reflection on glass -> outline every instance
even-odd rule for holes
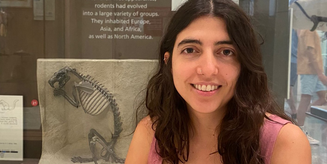
[[[293,119],[296,119],[298,124],[307,136],[309,141],[312,146],[312,163],[317,164],[326,163],[327,161],[326,143],[327,135],[327,105],[326,92],[327,79],[326,75],[327,59],[327,43],[326,39],[327,25],[327,0],[289,0],[290,8],[293,8],[293,18],[292,41],[290,45],[292,50],[291,57],[291,69],[290,73],[291,97],[287,102],[285,111],[291,115]]]

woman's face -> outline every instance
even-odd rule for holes
[[[211,113],[220,110],[224,111],[227,103],[232,97],[234,93],[236,83],[240,73],[240,64],[237,58],[237,54],[227,33],[226,26],[223,19],[210,16],[205,16],[195,19],[191,24],[178,34],[175,43],[172,56],[172,72],[174,84],[178,92],[184,99],[187,103],[189,110],[193,110],[202,113]]]

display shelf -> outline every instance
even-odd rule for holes
[[[311,112],[307,112],[307,114],[317,118],[326,122],[327,122],[327,106],[311,106],[310,111]]]
[[[33,159],[27,158],[22,161],[0,161],[1,164],[38,164],[39,160],[40,159]]]

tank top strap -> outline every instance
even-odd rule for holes
[[[265,162],[265,164],[270,164],[270,161],[272,154],[273,149],[279,133],[282,127],[288,123],[290,123],[290,121],[284,119],[276,115],[271,115],[268,117],[272,120],[265,119],[264,124],[261,129],[260,138],[260,144],[261,154],[264,158]]]
[[[150,150],[148,158],[148,164],[162,164],[162,159],[159,155],[156,150],[156,148],[158,145],[157,146],[157,141],[155,137],[156,136],[153,136],[153,140],[152,141]]]

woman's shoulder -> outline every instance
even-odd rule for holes
[[[152,127],[152,122],[150,117],[148,116],[147,116],[141,120],[138,124],[135,130],[129,149],[127,155],[125,163],[127,164],[132,163],[147,163],[148,157],[155,132]]]
[[[141,131],[144,136],[145,137],[149,137],[150,140],[151,138],[151,143],[155,132],[153,125],[152,118],[151,120],[150,116],[147,116],[141,120],[138,124],[136,128],[136,130]]]
[[[271,160],[271,164],[279,163],[290,164],[292,163],[303,164],[311,163],[311,154],[310,145],[306,136],[301,129],[297,126],[293,124],[285,124],[281,129],[279,133],[274,146],[272,155]]]
[[[272,124],[276,124],[277,122],[277,124],[286,125],[287,123],[291,123],[291,121],[280,117],[281,116],[275,115],[277,114],[266,113],[266,116],[269,118],[265,118],[264,125],[265,126]]]
[[[272,149],[272,148],[276,141],[281,131],[285,126],[289,127],[290,126],[294,128],[296,126],[294,125],[293,125],[291,121],[287,120],[282,118],[277,115],[266,113],[267,118],[264,119],[264,122],[261,128],[261,132],[260,134],[261,138],[260,139],[262,146],[263,144],[265,149]],[[273,150],[269,150],[271,151]]]
[[[269,119],[265,119],[264,124],[262,130],[261,138],[262,152],[265,157],[266,163],[272,163],[270,164],[281,163],[285,164],[294,163],[300,163],[298,164],[310,163],[311,157],[310,149],[310,145],[305,135],[299,127],[291,123],[291,121],[282,118],[276,115],[268,114]]]

